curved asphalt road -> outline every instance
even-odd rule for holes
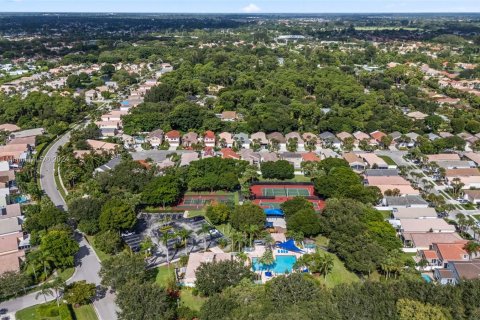
[[[59,147],[64,145],[70,140],[70,132],[67,133],[54,142],[54,143],[43,157],[40,169],[40,184],[42,189],[50,198],[55,205],[63,210],[67,209],[66,203],[56,186],[54,175],[55,159]],[[97,255],[90,245],[81,234],[77,234],[77,239],[80,245],[80,249],[76,256],[76,266],[74,275],[66,283],[71,283],[76,281],[85,280],[89,283],[94,283],[98,286],[101,280],[98,274],[101,266]],[[115,302],[115,295],[108,290],[95,300],[93,304],[96,312],[100,320],[117,320],[117,308]],[[8,313],[14,313],[19,310],[38,304],[45,302],[44,297],[40,296],[36,298],[36,292],[1,303],[0,304],[0,309],[6,309]],[[50,301],[55,298],[47,295],[47,300]]]

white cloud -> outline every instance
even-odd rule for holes
[[[248,5],[242,8],[242,11],[246,13],[253,13],[260,12],[261,10],[261,8],[256,5],[251,3],[251,4]]]

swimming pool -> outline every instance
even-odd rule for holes
[[[294,265],[296,261],[296,257],[292,255],[282,255],[280,256],[276,256],[274,264],[267,266],[260,263],[258,258],[253,258],[253,271],[271,271],[280,274],[291,273]]]
[[[422,274],[422,278],[428,283],[432,282],[432,280],[430,276],[426,274]]]

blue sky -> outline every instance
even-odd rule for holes
[[[257,12],[272,13],[276,12],[287,13],[296,13],[361,12],[480,12],[480,0],[343,0],[249,0],[245,1],[235,0],[0,0],[0,12],[7,12],[180,12],[203,13],[252,13]]]

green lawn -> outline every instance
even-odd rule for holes
[[[385,161],[388,165],[397,165],[390,157],[382,155],[379,155],[379,157]]]
[[[89,304],[91,305],[85,305],[77,308],[73,308],[74,313],[76,320],[98,320],[98,318],[93,307],[93,305]]]
[[[157,268],[158,272],[156,276],[156,278],[155,282],[161,286],[166,286],[168,279],[174,276],[174,271],[175,267],[171,264],[170,267],[166,266],[161,266]]]
[[[319,251],[332,256],[334,260],[334,266],[332,272],[326,277],[326,281],[323,277],[318,277],[319,281],[324,284],[328,287],[333,287],[339,284],[347,283],[351,283],[359,281],[358,276],[351,272],[346,269],[343,262],[334,254],[324,251],[322,247],[328,247],[329,239],[323,236],[319,236],[315,238],[315,242]]]
[[[476,214],[478,215],[473,215],[474,218],[478,221],[480,221],[480,214]]]
[[[205,212],[206,214],[205,210],[201,209],[203,210],[188,210],[188,216],[189,218],[198,216],[202,216],[205,217]]]
[[[188,288],[183,288],[180,293],[180,297],[181,303],[193,310],[200,310],[201,307],[206,300],[207,299],[199,296],[194,296],[192,293],[192,289]],[[157,268],[158,272],[156,276],[155,282],[161,286],[166,286],[169,278],[174,277],[174,266],[170,264],[170,269],[166,266],[161,266]]]
[[[47,306],[51,306],[56,310],[55,302],[49,302],[51,303],[37,305],[27,308],[20,310],[16,313],[16,319],[19,320],[61,320],[61,316],[46,316],[41,314],[39,309]],[[87,305],[76,308],[72,308],[74,317],[75,320],[98,320],[98,319],[92,305]],[[67,307],[69,306],[61,305],[61,307]]]
[[[188,288],[184,288],[181,290],[180,297],[181,303],[185,305],[187,307],[193,310],[199,311],[202,306],[206,300],[207,298],[202,297],[198,296],[199,295],[195,296],[192,294],[192,289]]]
[[[327,275],[326,280],[322,275],[318,278],[321,283],[325,284],[325,286],[330,288],[340,284],[347,284],[352,283],[360,281],[359,280],[358,276],[351,272],[346,269],[343,263],[336,255],[330,253],[324,252],[327,254],[332,256],[334,260],[334,266],[332,272]],[[323,250],[319,248],[318,250]]]
[[[73,268],[67,268],[64,270],[58,272],[58,278],[59,276],[62,280],[66,281],[71,277],[72,277],[75,271],[75,268],[71,267]]]
[[[101,262],[109,258],[110,256],[109,254],[105,253],[97,248],[95,247],[94,242],[94,236],[88,236],[86,235],[87,240],[95,251],[97,255]]]

